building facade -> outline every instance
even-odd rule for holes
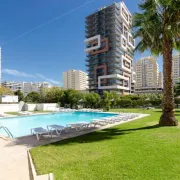
[[[88,88],[88,78],[87,73],[84,72],[79,70],[70,70],[66,72],[63,72],[63,89],[67,90],[68,89],[81,90],[79,91],[83,90],[87,90]]]
[[[133,90],[134,82],[135,82],[132,78],[132,72],[133,52],[135,45],[135,41],[132,35],[132,16],[131,14],[123,2],[118,2],[102,8],[86,17],[86,37],[85,41],[86,47],[85,51],[86,55],[86,63],[89,79],[89,90],[102,94],[104,90],[111,91],[116,91],[120,94],[130,94]]]
[[[180,81],[180,54],[177,54],[173,56],[172,73],[173,72],[172,76],[173,78],[173,84],[176,85],[176,83]]]
[[[39,93],[42,88],[48,88],[52,87],[51,84],[50,84],[47,82],[20,82],[10,81],[6,81],[2,83],[3,86],[8,88],[15,92],[15,91],[20,90],[24,95],[25,96],[31,92],[37,92]]]
[[[162,91],[162,74],[163,73],[159,72],[159,66],[157,62],[155,57],[149,56],[151,57],[147,57],[141,58],[139,61],[138,59],[134,65],[134,67],[136,80],[135,89],[135,93],[161,93]]]

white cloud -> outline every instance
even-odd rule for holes
[[[18,70],[8,69],[2,69],[2,73],[4,74],[8,74],[9,75],[22,77],[35,78],[39,77],[40,78],[48,82],[56,85],[60,85],[61,83],[53,79],[45,77],[44,75],[38,73],[37,75],[28,74],[24,72],[16,71]]]
[[[35,76],[31,74],[29,74],[15,70],[9,69],[2,69],[2,73],[15,76],[28,77],[35,78]]]
[[[52,83],[53,84],[59,85],[61,83],[57,81],[50,78],[48,78],[41,74],[37,74],[37,76],[43,79],[48,82]]]

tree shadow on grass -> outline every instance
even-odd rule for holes
[[[180,114],[180,110],[175,110],[175,112],[179,112]]]
[[[175,115],[179,115],[176,113],[180,113],[180,110],[176,110],[174,111]],[[156,110],[153,112],[157,112],[160,113],[158,112],[162,113],[162,110]]]
[[[152,129],[159,128],[159,126],[157,123],[156,125],[143,127],[138,128],[124,129],[117,128],[115,127],[102,130],[93,132],[91,133],[76,137],[72,138],[57,142],[51,144],[45,145],[43,146],[52,146],[52,145],[56,146],[61,145],[59,146],[66,145],[71,145],[79,143],[89,143],[107,140],[110,140],[118,138],[119,136],[126,135],[133,132],[133,131],[148,130]]]
[[[153,111],[158,112],[162,112],[162,110],[156,110],[156,109]],[[175,112],[180,112],[180,109],[176,110],[178,109],[175,109]]]
[[[101,141],[105,141],[115,139],[119,137],[120,136],[126,135],[135,132],[133,131],[147,130],[154,129],[159,127],[158,125],[148,126],[136,128],[124,129],[120,129],[122,128],[118,126],[116,126],[101,130],[95,129],[93,129],[98,131],[81,132],[81,131],[77,133],[78,132],[65,133],[66,132],[63,133],[59,136],[58,137],[56,136],[52,138],[42,138],[44,139],[38,141],[35,137],[31,136],[24,137],[15,139],[14,140],[9,142],[6,146],[22,145],[27,147],[29,148],[41,145],[47,146],[70,145],[80,143],[91,143]],[[74,133],[76,137],[72,137],[74,136]],[[88,134],[83,134],[86,133]]]

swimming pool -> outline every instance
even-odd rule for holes
[[[49,125],[56,124],[66,126],[66,124],[81,121],[90,122],[92,119],[104,117],[113,116],[118,115],[114,113],[108,113],[80,112],[59,112],[61,113],[49,114],[39,115],[25,116],[8,118],[4,118],[0,119],[0,126],[5,126],[9,129],[13,136],[13,137],[17,137],[29,135],[30,134],[30,130],[31,128],[40,127],[46,128],[48,124]],[[8,135],[2,130],[0,130],[0,134],[4,135]]]

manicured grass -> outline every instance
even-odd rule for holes
[[[56,180],[64,179],[83,180],[117,180],[115,179],[122,180],[126,179],[135,180],[158,180],[160,179],[167,180],[171,179],[176,180],[180,179],[180,131],[179,127],[158,127],[157,125],[161,112],[159,110],[125,109],[125,112],[139,112],[151,114],[150,116],[131,122],[123,124],[117,126],[78,137],[47,145],[37,147],[31,150],[32,157],[36,167],[38,174],[44,174],[53,172]],[[176,116],[180,121],[180,112],[176,111]],[[112,110],[118,112],[123,110]]]
[[[5,112],[5,114],[14,115],[19,116],[19,113],[17,112]]]

